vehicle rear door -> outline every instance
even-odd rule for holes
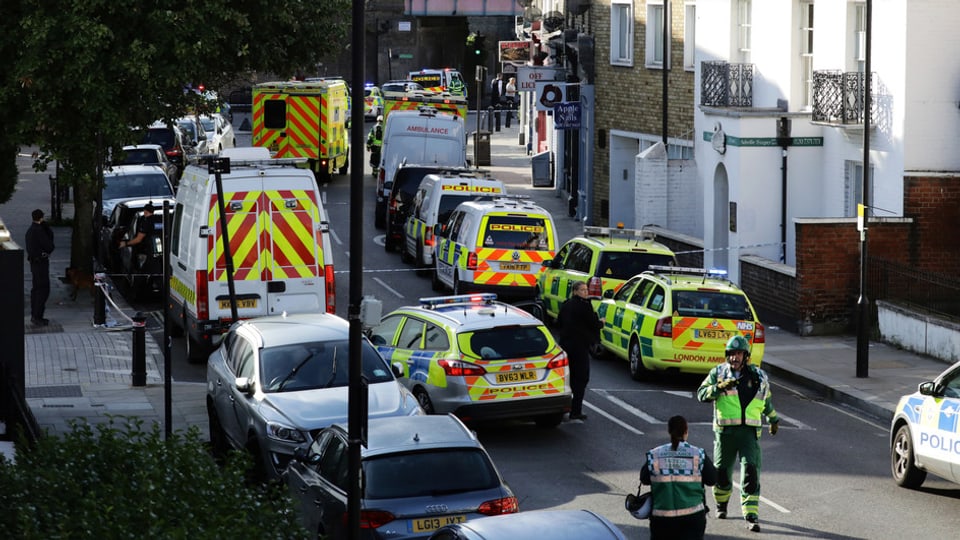
[[[699,287],[693,290],[681,289],[673,291],[671,300],[673,348],[687,359],[707,364],[717,364],[725,361],[725,346],[730,337],[739,334],[744,335],[752,344],[757,323],[754,319],[745,296],[708,287]]]
[[[265,239],[262,229],[263,221],[260,216],[263,205],[260,180],[231,179],[233,190],[224,192],[224,209],[229,239],[229,246],[234,270],[233,275],[239,318],[247,318],[266,314],[267,305],[262,276],[265,269],[261,262],[261,254],[264,250],[263,243]],[[211,207],[207,226],[213,240],[209,250],[208,268],[212,268],[213,274],[210,278],[210,319],[231,318],[231,311],[223,233],[219,218],[219,209],[215,192],[211,197]]]
[[[266,249],[261,257],[264,261],[264,273],[262,277],[266,284],[267,314],[310,312],[320,312],[324,310],[324,287],[322,262],[324,256],[322,244],[314,238],[320,226],[320,215],[318,193],[305,183],[310,179],[302,178],[265,178],[263,188],[264,209],[262,229],[265,233],[262,243]],[[276,186],[281,184],[289,189],[277,190]]]
[[[503,286],[535,287],[542,267],[542,260],[554,258],[552,224],[547,216],[514,212],[495,212],[486,215],[480,228],[477,253],[478,266],[474,281],[479,284]]]

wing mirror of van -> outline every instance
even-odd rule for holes
[[[391,364],[392,371],[396,378],[401,378],[405,377],[403,365],[399,362],[395,362]]]
[[[446,229],[445,224],[439,224],[439,223],[434,225],[433,232],[434,232],[434,236],[439,237],[446,237]]]
[[[552,264],[553,260],[552,259],[548,259],[541,262],[541,266],[545,268],[553,268]]]
[[[614,296],[614,290],[612,289],[608,289],[603,291],[602,297],[606,299],[612,299]]]

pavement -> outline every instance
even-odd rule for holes
[[[93,324],[93,298],[90,290],[81,290],[76,300],[70,298],[71,287],[58,279],[69,265],[71,228],[55,227],[56,249],[51,258],[52,289],[45,316],[51,321],[48,327],[36,327],[30,323],[29,308],[30,272],[25,261],[24,303],[26,394],[28,404],[41,429],[52,435],[66,433],[73,421],[101,423],[124,417],[138,417],[147,427],[156,422],[163,430],[166,416],[162,350],[150,332],[146,332],[146,386],[132,386],[133,336],[131,326],[132,310],[119,294],[112,293],[105,326]],[[768,328],[766,350],[762,365],[769,373],[822,392],[825,398],[856,408],[882,421],[890,421],[899,397],[916,390],[918,383],[932,379],[950,365],[945,361],[908,352],[880,342],[869,343],[869,377],[856,378],[856,336],[824,336],[802,337],[777,328]],[[567,196],[554,188],[532,187],[530,157],[524,146],[519,145],[520,129],[515,121],[509,129],[504,126],[490,135],[491,165],[481,167],[506,183],[513,191],[528,195],[555,216],[561,239],[578,235],[581,225],[568,216]],[[183,430],[194,426],[207,436],[204,383],[173,380],[170,387],[172,431]],[[38,198],[19,186],[11,201],[0,206],[0,217],[21,247],[32,208],[49,209],[48,191]],[[29,154],[20,156],[21,181],[41,181],[36,174],[29,178]],[[11,454],[12,443],[0,441],[0,451]],[[476,129],[475,118],[470,117],[468,130]],[[65,218],[73,213],[69,204],[64,206]],[[0,440],[11,436],[0,431]],[[472,137],[468,155],[473,156]]]

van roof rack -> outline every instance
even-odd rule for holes
[[[590,237],[603,236],[614,238],[628,238],[635,239],[639,241],[654,241],[657,235],[652,231],[644,229],[628,229],[621,226],[615,227],[589,226],[584,226],[584,236]]]

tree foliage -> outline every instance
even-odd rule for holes
[[[184,87],[201,83],[213,90],[247,72],[264,71],[285,75],[313,67],[323,56],[342,49],[347,40],[350,0],[307,2],[300,0],[166,0],[65,0],[54,2],[39,0],[3,0],[0,5],[0,119],[7,129],[0,137],[0,203],[13,192],[4,188],[6,159],[15,159],[9,150],[18,143],[39,145],[42,161],[58,160],[62,179],[74,185],[75,221],[71,267],[92,268],[94,203],[109,155],[131,141],[130,127],[148,125],[157,120],[171,121],[195,108],[199,96]]]
[[[247,485],[244,472],[250,463],[248,454],[234,452],[222,469],[205,450],[197,428],[175,433],[165,441],[157,423],[149,430],[144,429],[140,420],[114,420],[96,427],[85,423],[73,423],[71,431],[61,437],[49,436],[41,438],[34,447],[18,447],[15,464],[0,457],[0,526],[5,538],[34,539],[63,538],[94,539],[117,538],[180,538],[203,539],[239,538],[290,539],[309,537],[298,521],[293,503],[280,486]]]

